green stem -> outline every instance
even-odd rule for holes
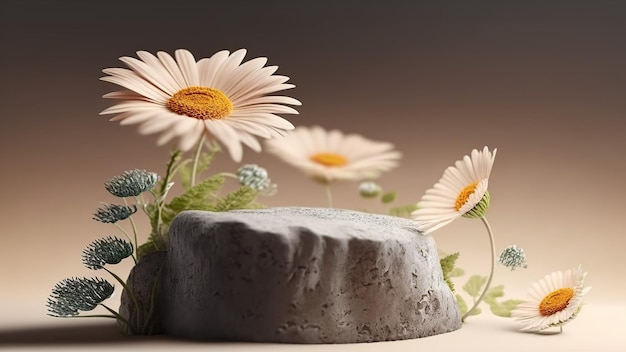
[[[111,271],[104,267],[103,268],[103,269],[113,276],[122,286],[132,300],[136,310],[138,316],[139,318],[139,314],[142,310],[142,308],[139,304],[139,302],[133,291],[130,288],[120,277]]]
[[[96,314],[92,314],[94,315],[81,315],[67,316],[62,317],[64,318],[110,318],[117,319],[119,318],[115,315]]]
[[[333,208],[333,203],[332,194],[331,190],[330,183],[327,183],[325,187],[326,189],[326,193],[328,205],[329,208]]]
[[[135,330],[128,320],[123,317],[118,313],[104,304],[102,303],[100,303],[100,305],[109,311],[113,316],[115,318],[128,326],[132,333],[136,335],[136,331]]]
[[[157,210],[154,219],[151,219],[151,225],[155,236],[162,236],[161,240],[165,243],[166,239],[161,230],[162,220],[162,213],[165,202],[164,198],[169,185],[177,169],[175,165],[180,159],[182,152],[177,150],[171,154],[171,156],[166,168],[166,173],[161,185],[160,193],[151,192],[155,198],[156,206]],[[158,244],[155,239],[154,243],[158,248]]]
[[[116,223],[113,223],[113,225],[117,227],[124,235],[128,240],[132,242],[132,240],[128,234],[126,230]]]
[[[195,185],[197,169],[199,161],[200,156],[206,139],[206,137],[203,133],[203,135],[199,141],[197,147],[193,160],[191,175],[191,179],[190,186],[192,187]]]
[[[480,304],[489,288],[494,274],[495,262],[496,253],[495,244],[493,233],[488,221],[485,217],[480,217],[481,220],[485,226],[487,230],[489,237],[491,248],[491,267],[489,276],[485,286],[481,294],[474,304],[471,309],[466,312],[461,319],[462,323],[466,319],[473,310]]]
[[[136,251],[138,247],[137,234],[137,229],[134,221],[132,217],[132,215],[131,214],[128,218],[131,224],[133,232],[134,238],[134,245],[135,251]],[[137,264],[137,260],[135,255],[133,254],[132,256],[135,263],[136,264]],[[126,198],[123,198],[125,205],[128,206],[128,202],[127,202]]]

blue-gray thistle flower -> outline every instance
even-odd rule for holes
[[[513,270],[520,267],[527,268],[527,264],[525,260],[526,255],[523,249],[519,248],[515,245],[512,245],[505,248],[501,253],[499,258],[499,262],[503,265]]]
[[[124,259],[132,255],[134,250],[132,244],[126,240],[115,237],[108,236],[108,237],[96,240],[91,243],[83,250],[82,259],[84,265],[88,268],[94,270],[102,269],[107,264],[116,264],[120,262]]]
[[[240,167],[237,171],[237,176],[239,181],[241,185],[249,187],[259,191],[269,189],[272,185],[267,173],[266,169],[254,164],[248,164]]]
[[[47,300],[48,315],[59,317],[67,317],[79,315],[79,311],[89,311],[94,309],[99,304],[110,297],[114,291],[114,287],[107,280],[96,278],[69,278],[57,283],[52,290],[52,293]]]
[[[131,206],[121,205],[108,204],[103,207],[98,208],[94,215],[93,219],[105,223],[114,223],[118,221],[126,219],[137,211],[137,207],[134,205]]]
[[[145,170],[133,169],[135,170],[126,171],[120,176],[115,176],[105,183],[105,188],[112,194],[118,197],[126,197],[137,196],[144,192],[151,190],[155,185],[159,178],[157,174],[153,172],[148,172]]]
[[[372,181],[365,181],[367,182],[362,182],[359,186],[358,190],[360,195],[365,198],[372,198],[378,196],[381,192],[381,187],[376,183]]]

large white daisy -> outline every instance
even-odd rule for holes
[[[160,146],[178,137],[178,148],[183,151],[191,149],[203,135],[217,140],[226,147],[234,161],[241,161],[243,143],[256,151],[261,151],[261,146],[256,137],[271,138],[285,135],[285,131],[295,127],[276,113],[297,114],[296,109],[284,105],[302,105],[298,100],[285,96],[267,95],[278,91],[293,88],[293,84],[287,84],[288,77],[276,75],[277,66],[265,66],[267,58],[256,58],[241,64],[247,50],[241,49],[231,53],[225,50],[197,61],[189,51],[182,49],[175,52],[175,58],[164,52],[159,52],[155,55],[145,51],[137,51],[138,59],[127,57],[119,58],[131,69],[117,68],[107,68],[102,71],[108,75],[100,79],[121,86],[129,90],[108,93],[104,97],[123,101],[104,110],[100,114],[118,114],[110,121],[120,121],[120,125],[139,124],[140,134],[162,133],[157,142]]]
[[[591,287],[585,287],[583,282],[587,273],[579,266],[566,271],[567,272],[557,271],[545,276],[545,278],[533,284],[529,289],[530,301],[518,305],[516,309],[512,311],[512,317],[525,325],[521,330],[535,332],[543,330],[550,327],[559,327],[569,322],[575,318],[581,307],[584,296],[588,293]]]
[[[416,220],[418,229],[425,234],[432,232],[448,224],[460,216],[472,214],[476,207],[488,206],[488,180],[496,154],[497,148],[491,153],[487,146],[481,151],[474,149],[470,156],[466,156],[461,160],[456,161],[455,165],[447,168],[438,183],[428,190],[417,204],[418,209],[412,213],[412,218]]]
[[[318,126],[312,127],[298,127],[288,133],[285,137],[266,141],[268,151],[274,154],[289,164],[299,169],[313,178],[323,183],[328,183],[340,180],[360,180],[377,178],[382,172],[388,171],[397,165],[402,153],[394,150],[394,146],[390,143],[373,141],[357,134],[345,134],[338,130],[328,131]]]

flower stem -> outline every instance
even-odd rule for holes
[[[196,151],[194,157],[192,166],[191,177],[190,186],[192,187],[195,185],[197,169],[199,161],[200,156],[206,139],[206,135],[205,137],[204,133],[198,143]]]
[[[104,304],[102,303],[100,303],[100,305],[109,311],[117,320],[122,322],[126,325],[127,325],[133,334],[137,334],[135,330],[128,320],[123,317],[118,313]]]
[[[326,193],[328,205],[329,208],[333,208],[333,201],[332,194],[331,190],[330,183],[327,183],[325,187],[326,189]]]
[[[138,247],[137,234],[137,229],[134,221],[132,217],[132,215],[131,214],[128,218],[131,224],[133,232],[134,238],[134,245],[135,251],[136,251]],[[133,254],[132,256],[135,263],[136,264],[137,264],[137,260],[135,255]],[[126,198],[123,198],[125,205],[128,206],[128,202],[127,202]]]
[[[480,218],[487,230],[489,236],[491,248],[491,266],[490,273],[483,291],[479,297],[475,302],[471,309],[466,312],[461,319],[462,323],[466,319],[475,308],[480,304],[489,288],[494,274],[495,262],[496,253],[495,244],[493,233],[491,228],[487,220],[484,216]]]
[[[133,291],[130,288],[120,277],[111,271],[104,267],[101,269],[103,269],[113,276],[122,286],[129,296],[133,302],[134,303],[138,318],[141,313],[143,309],[143,307],[141,307],[137,298]],[[106,305],[105,308],[107,308]]]

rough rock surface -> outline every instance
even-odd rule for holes
[[[221,213],[190,211],[179,214],[170,228],[170,243],[162,279],[161,308],[160,314],[162,331],[169,335],[202,340],[226,340],[298,343],[352,343],[416,338],[453,331],[461,327],[458,308],[452,293],[443,280],[434,240],[417,232],[411,220],[345,210],[318,208],[271,208],[260,210],[233,211]]]

